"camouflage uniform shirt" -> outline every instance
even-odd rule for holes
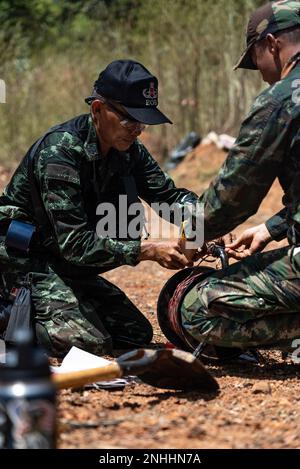
[[[277,176],[285,194],[283,200],[285,209],[267,221],[266,225],[274,240],[280,240],[287,235],[291,244],[300,243],[300,187],[299,183],[300,161],[300,82],[299,78],[300,66],[298,53],[296,64],[292,71],[283,79],[270,87],[260,94],[255,101],[249,114],[242,124],[238,138],[233,148],[230,152],[217,177],[199,199],[204,204],[205,214],[205,241],[211,240],[227,233],[255,214]]]
[[[176,204],[194,203],[197,199],[196,195],[184,189],[176,188],[171,178],[163,172],[144,146],[136,140],[127,152],[120,152],[112,148],[105,158],[101,155],[94,126],[90,115],[84,114],[56,127],[54,131],[47,135],[38,147],[39,156],[35,165],[35,174],[40,194],[62,257],[67,263],[92,270],[97,273],[122,265],[137,265],[140,251],[140,240],[122,240],[96,237],[96,222],[97,224],[96,209],[99,203],[106,202],[117,204],[119,195],[127,193],[124,184],[124,178],[133,177],[137,195],[148,203],[157,202],[165,202],[171,205]],[[7,226],[11,218],[35,223],[28,172],[28,156],[26,155],[18,167],[0,199],[0,226]]]

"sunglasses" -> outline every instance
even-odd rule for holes
[[[117,115],[121,126],[131,131],[141,131],[145,129],[146,125],[132,118],[127,114],[123,112],[112,103],[112,102],[106,99],[103,101],[107,108]]]

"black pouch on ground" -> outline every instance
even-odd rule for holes
[[[5,342],[12,344],[14,343],[16,331],[20,329],[24,330],[24,328],[28,330],[32,328],[32,313],[31,290],[31,281],[29,273],[25,278],[25,279],[22,285],[18,290],[15,298],[12,303],[7,305],[9,312],[5,311],[7,324],[6,330],[0,332]],[[5,318],[4,321],[5,324]]]

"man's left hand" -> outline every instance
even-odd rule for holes
[[[272,239],[270,234],[265,224],[262,224],[246,230],[235,241],[226,245],[226,251],[229,256],[238,260],[240,260],[252,255],[253,254],[262,251]],[[241,248],[238,250],[236,249]]]

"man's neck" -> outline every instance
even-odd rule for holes
[[[95,128],[98,140],[98,144],[100,148],[100,152],[103,157],[105,157],[109,152],[111,148],[111,145],[107,142],[105,141],[105,137],[102,136],[100,131],[96,128]]]
[[[111,146],[107,144],[102,140],[99,138],[98,137],[99,143],[101,154],[104,157],[106,157],[109,152],[111,148]]]
[[[300,44],[296,44],[292,45],[289,45],[284,48],[281,52],[280,57],[282,65],[282,67],[283,69],[285,65],[287,65],[290,59],[299,52],[300,52]]]
[[[282,66],[280,79],[284,79],[293,69],[299,60],[299,59],[295,61],[293,59],[296,55],[300,53],[300,44],[298,44],[291,46],[287,47],[281,51],[280,58]]]

